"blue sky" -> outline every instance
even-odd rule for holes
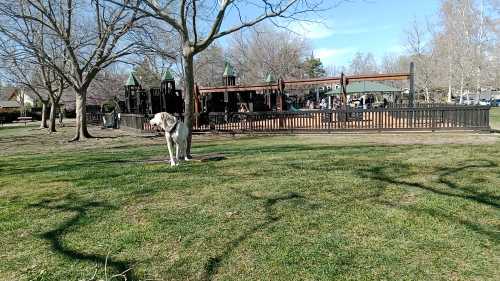
[[[404,32],[415,18],[420,22],[424,23],[426,18],[435,19],[436,14],[439,10],[440,0],[355,0],[343,3],[338,7],[328,12],[325,16],[324,24],[314,23],[308,23],[294,24],[291,29],[307,37],[315,51],[315,56],[320,57],[325,66],[336,66],[349,65],[353,56],[357,51],[373,53],[379,61],[387,53],[405,53],[405,36]]]

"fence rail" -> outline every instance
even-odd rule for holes
[[[489,130],[489,106],[447,106],[445,107],[422,107],[412,108],[360,109],[284,112],[240,113],[211,113],[203,118],[198,117],[195,123],[195,130],[203,131],[242,132],[297,132],[320,131],[327,132],[340,131],[383,130],[451,130],[455,129],[478,130]]]
[[[103,120],[103,116],[105,116],[105,113],[97,112],[93,112],[91,113],[87,113],[87,122],[88,124],[97,125],[102,125]]]
[[[347,131],[359,131],[372,130],[376,131],[405,130],[489,130],[489,106],[459,106],[449,105],[447,106],[361,109],[304,111],[294,112],[269,112],[247,113],[204,113],[195,115],[193,127],[194,131],[203,132],[211,131],[222,132],[232,132],[243,133],[247,132],[278,133],[324,132]],[[147,131],[151,131],[147,116],[136,114],[121,114],[121,126]]]

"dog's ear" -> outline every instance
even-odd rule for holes
[[[177,121],[175,116],[169,114],[165,112],[163,112],[161,116],[161,118],[163,125],[164,129],[166,132],[170,132],[175,125]]]
[[[164,112],[160,112],[162,113],[158,113],[160,121],[160,127],[162,127],[165,131],[165,129],[167,122],[166,117],[166,113]]]

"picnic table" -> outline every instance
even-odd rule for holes
[[[13,122],[18,123],[24,123],[25,125],[25,127],[28,122],[32,122],[32,120],[33,122],[32,117],[18,117],[16,121]]]

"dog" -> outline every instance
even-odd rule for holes
[[[171,166],[175,166],[179,164],[182,159],[187,161],[189,160],[186,153],[187,145],[187,140],[189,132],[187,126],[180,120],[176,117],[166,112],[162,112],[154,115],[154,118],[149,121],[152,126],[157,126],[161,128],[165,131],[165,136],[167,143],[170,158],[170,162]],[[175,159],[173,156],[173,144],[175,144]]]

